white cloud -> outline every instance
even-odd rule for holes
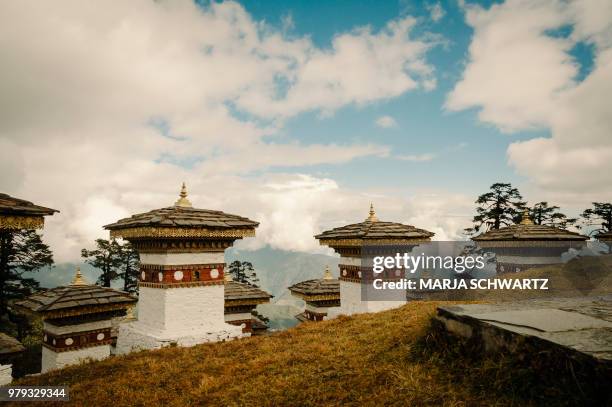
[[[264,171],[269,168],[341,163],[363,156],[387,156],[388,147],[368,144],[323,144],[305,145],[275,137],[273,144],[268,136],[278,135],[285,119],[310,109],[328,113],[348,104],[362,104],[388,99],[416,88],[436,85],[433,70],[424,57],[433,44],[410,33],[416,21],[409,16],[393,21],[378,32],[366,26],[336,35],[329,50],[317,47],[308,37],[293,37],[252,19],[242,6],[232,2],[215,3],[201,10],[190,1],[154,2],[146,0],[110,1],[102,8],[92,3],[66,0],[52,3],[25,1],[0,3],[0,179],[1,191],[62,210],[48,220],[45,233],[55,252],[57,261],[77,260],[81,250],[95,238],[107,236],[101,226],[125,215],[174,203],[179,182],[186,180],[198,205],[250,216],[263,221],[256,244],[268,243],[287,248],[312,248],[312,235],[321,216],[334,211],[321,201],[343,195],[330,179],[305,179],[318,187],[296,185],[293,177],[280,181]],[[163,137],[153,123],[165,123],[169,134]],[[277,183],[291,185],[289,191],[274,190]],[[319,207],[311,217],[306,212]]]
[[[612,198],[609,186],[612,181],[612,108],[608,100],[612,85],[612,3],[607,1],[509,0],[504,3],[492,6],[488,9],[472,5],[465,6],[467,23],[474,28],[474,34],[469,50],[469,59],[462,78],[448,96],[446,107],[452,111],[476,107],[481,121],[495,125],[507,132],[537,128],[550,129],[550,137],[511,143],[508,152],[509,162],[542,191],[572,201],[568,194],[596,196],[603,200]],[[580,40],[595,45],[594,70],[581,82],[576,81],[580,62],[575,60],[569,52]],[[551,32],[569,26],[573,27],[570,36],[551,35]]]
[[[395,119],[390,116],[387,115],[379,117],[376,121],[376,125],[379,127],[384,128],[392,128],[397,127],[397,123]]]
[[[430,4],[426,6],[426,7],[430,14],[430,19],[431,17],[432,21],[437,22],[442,19],[445,15],[446,13],[439,1],[435,3],[431,4]]]

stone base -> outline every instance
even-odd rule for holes
[[[41,374],[51,370],[58,369],[71,365],[80,363],[87,360],[101,360],[110,356],[110,345],[99,345],[70,351],[56,352],[44,346],[42,348],[42,355]]]
[[[7,385],[11,383],[12,381],[12,365],[8,364],[9,365],[1,365],[0,363],[0,386]]]
[[[155,332],[151,332],[149,327],[142,324],[138,321],[133,322],[120,325],[116,349],[116,354],[126,354],[134,351],[150,349],[157,349],[168,346],[177,346],[188,347],[203,343],[214,342],[219,342],[249,336],[249,334],[243,334],[241,326],[236,326],[225,323],[216,326],[212,326],[208,329],[201,329],[187,333]]]

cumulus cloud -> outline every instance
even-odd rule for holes
[[[412,34],[415,21],[411,16],[391,21],[381,31],[364,26],[335,36],[329,48],[319,48],[307,37],[286,36],[292,22],[287,17],[280,31],[252,18],[241,5],[233,2],[213,3],[202,8],[189,1],[156,2],[145,0],[106,2],[104,7],[76,0],[50,3],[26,1],[0,3],[0,190],[62,210],[48,220],[45,232],[59,261],[77,260],[81,249],[95,238],[107,236],[101,226],[131,213],[173,204],[180,181],[187,181],[197,205],[242,214],[263,222],[256,244],[270,244],[293,249],[313,248],[312,234],[330,203],[317,201],[342,195],[332,180],[291,176],[280,181],[264,171],[273,167],[303,167],[319,164],[338,164],[363,156],[387,156],[388,147],[369,144],[302,144],[277,137],[285,119],[310,110],[328,114],[348,104],[358,105],[391,98],[418,87],[429,88],[435,85],[434,69],[426,60],[426,52],[435,44]],[[310,216],[307,212],[316,206],[321,208]]]
[[[426,7],[430,14],[430,19],[431,17],[432,21],[437,22],[442,19],[445,15],[446,13],[439,1],[438,2],[427,5]]]
[[[467,23],[475,30],[469,49],[469,58],[462,78],[448,96],[446,106],[450,111],[476,107],[481,121],[492,124],[507,132],[531,129],[548,129],[551,136],[512,143],[508,150],[509,162],[540,189],[561,196],[589,194],[597,199],[612,199],[612,192],[609,187],[612,173],[612,109],[608,100],[612,87],[612,3],[607,1],[510,0],[487,8],[468,4],[465,9]],[[577,79],[580,66],[570,51],[580,42],[592,45],[595,52],[592,71],[581,81]],[[569,35],[561,34],[570,27]]]
[[[390,116],[386,115],[379,117],[376,121],[376,125],[381,128],[392,128],[397,127],[397,123],[395,119]]]

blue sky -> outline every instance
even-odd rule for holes
[[[173,204],[182,180],[187,183],[193,205],[246,216],[261,222],[255,239],[246,239],[243,249],[267,247],[308,252],[321,251],[313,235],[330,227],[363,220],[372,201],[381,219],[403,222],[433,231],[439,240],[459,239],[474,213],[474,200],[494,182],[512,182],[530,203],[545,200],[560,206],[569,215],[576,215],[595,201],[612,201],[612,112],[608,98],[612,91],[612,2],[571,0],[439,1],[274,1],[212,2],[135,0],[107,4],[103,10],[91,2],[60,3],[36,2],[32,7],[26,2],[0,2],[0,38],[12,38],[0,48],[0,190],[62,211],[48,221],[45,234],[59,261],[78,261],[81,249],[97,238],[108,238],[102,226],[125,216]]]
[[[361,26],[370,26],[375,31],[382,29],[389,21],[409,15],[419,18],[415,33],[421,35],[428,33],[440,36],[441,43],[428,53],[427,58],[436,68],[437,86],[433,91],[418,90],[397,97],[360,106],[349,105],[338,110],[330,117],[322,117],[320,112],[306,112],[289,119],[280,133],[275,136],[308,144],[332,142],[336,143],[371,142],[391,146],[392,156],[432,154],[436,156],[429,161],[415,162],[396,159],[392,157],[363,157],[341,165],[332,164],[310,167],[308,171],[333,178],[343,185],[353,188],[371,186],[409,191],[413,188],[443,188],[449,191],[477,194],[487,189],[490,184],[500,181],[518,183],[525,179],[507,164],[506,150],[512,141],[524,140],[547,133],[545,129],[502,134],[495,126],[484,124],[478,121],[475,109],[458,112],[447,112],[443,107],[447,95],[461,77],[467,59],[472,30],[465,22],[464,13],[457,1],[354,1],[299,1],[285,2],[263,1],[240,1],[253,17],[297,37],[309,36],[320,48],[330,48],[333,37]],[[374,124],[380,116],[391,116],[397,123],[396,127],[384,129]],[[430,7],[440,4],[444,15],[437,21],[432,21]],[[303,172],[303,168],[277,167],[273,171],[292,172]],[[589,54],[582,51],[580,63],[588,63]],[[487,7],[496,2],[473,2]],[[292,23],[288,29],[285,25],[288,18]]]

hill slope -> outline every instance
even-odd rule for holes
[[[30,385],[70,385],[71,404],[82,406],[114,405],[369,405],[534,405],[533,398],[546,397],[541,401],[563,400],[575,390],[555,376],[550,382],[530,369],[519,370],[504,358],[469,358],[457,346],[443,342],[428,330],[431,316],[439,302],[415,302],[398,309],[376,314],[367,314],[316,323],[307,323],[278,334],[223,343],[201,345],[191,348],[167,348],[155,351],[146,351],[77,366],[22,380],[17,384]]]

